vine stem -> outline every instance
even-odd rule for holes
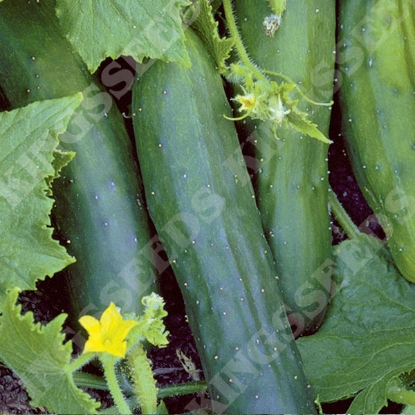
[[[127,415],[131,415],[132,413],[122,393],[117,380],[115,370],[115,366],[117,359],[116,357],[109,355],[100,355],[100,359],[102,363],[106,380],[108,385],[109,390],[116,406],[120,414]]]
[[[80,355],[73,360],[68,366],[68,370],[73,373],[81,368],[91,360],[97,354],[93,353],[86,353]]]
[[[266,81],[267,79],[263,73],[251,62],[244,46],[237,27],[232,8],[231,0],[223,0],[223,4],[226,20],[231,36],[234,40],[236,50],[243,64],[244,64],[251,70],[253,74],[258,80],[262,80]]]
[[[331,187],[330,186],[328,195],[330,207],[333,214],[336,219],[349,238],[352,239],[359,237],[361,233],[357,226],[354,223],[338,199]]]

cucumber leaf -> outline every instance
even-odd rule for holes
[[[197,3],[200,7],[199,14],[196,20],[193,24],[193,28],[197,31],[200,37],[208,48],[218,68],[219,73],[225,73],[227,69],[225,62],[230,56],[232,48],[234,44],[234,38],[220,38],[218,30],[218,22],[214,20],[212,6],[210,0],[202,0]]]
[[[36,281],[52,275],[75,261],[57,241],[52,239],[52,230],[49,216],[54,200],[47,196],[50,192],[49,183],[57,174],[57,170],[67,163],[72,155],[63,154],[56,150],[59,143],[57,136],[66,130],[67,125],[74,111],[82,101],[82,93],[70,97],[33,103],[26,107],[7,112],[0,113],[0,233],[2,237],[0,241],[0,313],[8,288],[17,286],[21,290],[31,290],[36,288]]]
[[[58,414],[94,414],[99,404],[75,385],[72,372],[68,368],[72,352],[72,342],[64,343],[65,336],[61,331],[66,315],[62,313],[45,326],[35,323],[32,311],[21,316],[21,305],[15,305],[19,292],[18,287],[9,291],[4,304],[3,314],[0,318],[0,357],[21,379],[32,401],[34,407],[45,406],[48,410]]]
[[[334,279],[334,294],[326,319],[319,331],[313,335],[301,338],[297,341],[308,377],[314,386],[320,402],[333,402],[349,397],[355,397],[347,413],[378,413],[387,402],[389,384],[401,374],[412,371],[415,366],[415,286],[404,279],[383,252],[383,247],[380,241],[363,233],[360,237],[342,242],[335,250],[336,272]]]
[[[181,22],[181,9],[190,3],[186,0],[151,0],[143,1],[121,0],[104,1],[100,0],[57,0],[57,6],[56,10],[64,33],[83,59],[91,73],[95,72],[102,61],[109,57],[116,59],[122,55],[132,56],[136,61],[141,63],[145,57],[155,58],[170,62],[177,62],[190,67],[190,62],[184,42],[184,35]]]

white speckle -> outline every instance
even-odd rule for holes
[[[110,181],[112,182],[109,182],[108,186],[111,191],[115,191],[117,187],[116,186],[115,182],[114,181]]]

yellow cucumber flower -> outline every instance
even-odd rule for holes
[[[131,320],[124,320],[121,315],[115,304],[111,302],[107,309],[103,313],[99,321],[95,318],[87,315],[80,318],[79,321],[82,326],[87,330],[89,337],[85,345],[83,353],[94,352],[98,353],[105,352],[115,356],[123,358],[125,357],[127,345],[126,341],[126,337],[130,331],[138,322]]]

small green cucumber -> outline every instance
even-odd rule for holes
[[[415,119],[415,102],[414,98],[415,82],[414,50],[415,38],[415,5],[414,1],[398,0],[394,1],[380,0],[349,0],[341,3],[340,12],[339,55],[339,70],[340,100],[343,118],[343,130],[348,152],[357,181],[367,201],[385,232],[387,243],[397,267],[403,276],[411,282],[415,282]]]
[[[277,130],[279,140],[276,140],[268,123],[244,120],[243,144],[252,147],[256,163],[252,165],[257,199],[265,232],[275,258],[281,288],[293,329],[296,335],[314,330],[321,324],[330,296],[330,282],[332,273],[330,220],[328,208],[328,145],[286,127]],[[287,4],[278,29],[272,34],[264,26],[265,21],[273,16],[268,1],[239,0],[234,3],[235,14],[240,27],[240,34],[249,55],[261,69],[281,73],[291,78],[310,99],[321,102],[331,102],[333,87],[335,36],[335,2],[331,0],[290,0]],[[299,97],[299,109],[308,113],[308,118],[318,125],[320,131],[327,137],[331,111],[327,106],[316,106]],[[284,79],[270,76],[274,80],[281,83]]]
[[[74,158],[62,171],[60,178],[54,181],[53,192],[56,204],[53,210],[53,219],[61,240],[77,261],[51,280],[58,288],[57,297],[65,296],[65,285],[69,292],[66,309],[75,324],[82,313],[101,313],[111,301],[122,308],[123,312],[138,312],[142,309],[141,297],[157,289],[155,282],[156,272],[154,259],[151,249],[152,234],[150,220],[144,203],[135,152],[118,109],[97,78],[89,74],[85,65],[73,51],[68,42],[59,32],[59,23],[55,14],[53,1],[29,2],[25,0],[0,2],[0,83],[11,105],[16,108],[35,101],[66,96],[82,90],[84,97],[82,106],[72,119],[67,132],[61,136],[61,149],[77,152]]]
[[[224,92],[223,82],[205,46],[190,28],[186,32],[186,41],[192,65],[190,69],[174,63],[167,64],[157,60],[133,85],[133,122],[144,187],[150,214],[170,260],[184,298],[188,320],[196,342],[209,388],[212,408],[217,413],[314,413],[314,399],[311,387],[305,377],[300,357],[287,318],[276,280],[276,273],[270,249],[263,233],[259,211],[256,206],[253,190],[240,147],[234,123],[224,118],[223,114],[230,116],[230,107]],[[196,409],[196,402],[187,409]]]

